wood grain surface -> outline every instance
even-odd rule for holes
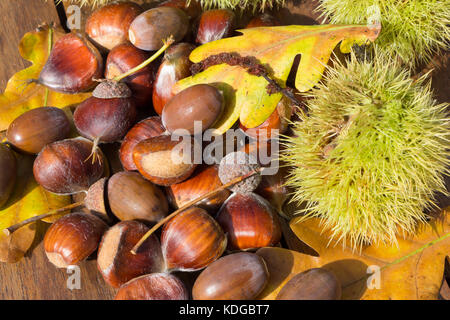
[[[67,288],[67,281],[71,275],[64,269],[57,269],[47,260],[43,247],[42,240],[48,225],[40,222],[37,226],[38,231],[33,246],[22,260],[14,264],[0,263],[0,299],[112,299],[116,292],[105,284],[97,269],[95,260],[85,262],[80,265],[80,272],[81,288],[72,290]],[[0,33],[0,56],[2,60],[0,67],[0,89],[3,91],[9,78],[18,71],[30,64],[21,58],[18,51],[18,44],[25,33],[34,29],[43,22],[59,22],[58,15],[52,0],[0,0],[0,14],[2,25]]]

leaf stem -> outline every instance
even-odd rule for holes
[[[53,30],[52,26],[49,26],[48,37],[48,55],[49,57],[53,46]],[[43,106],[46,107],[48,103],[49,91],[49,90],[46,86],[45,88],[44,102]]]
[[[136,245],[132,248],[131,253],[135,255],[139,248],[147,238],[151,236],[157,229],[177,215],[190,207],[203,200],[213,196],[225,189],[229,188],[255,175],[260,173],[264,168],[260,168],[250,172],[242,176],[236,178],[214,190],[211,191],[189,202],[182,206],[171,214],[160,221],[155,225],[138,241]]]
[[[119,81],[131,75],[145,67],[152,62],[157,58],[172,44],[173,44],[174,40],[173,36],[170,36],[167,40],[163,41],[164,45],[155,53],[149,58],[148,59],[137,66],[124,73],[113,78],[114,81]]]
[[[3,232],[8,236],[19,229],[20,228],[24,226],[51,216],[59,214],[62,212],[75,208],[84,204],[82,201],[80,202],[73,203],[64,207],[56,209],[44,214],[36,216],[33,217],[22,221],[14,225],[4,229]]]

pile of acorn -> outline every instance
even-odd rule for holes
[[[92,96],[77,106],[72,119],[81,137],[70,138],[71,122],[63,110],[46,106],[26,112],[13,121],[6,132],[7,141],[15,151],[37,155],[33,169],[35,179],[44,188],[52,193],[70,195],[85,193],[84,204],[86,210],[70,213],[57,220],[48,230],[44,239],[44,247],[49,260],[59,268],[77,264],[97,252],[98,269],[107,283],[118,290],[116,299],[214,299],[256,299],[267,284],[270,276],[264,259],[251,251],[257,248],[278,245],[282,235],[278,214],[257,189],[262,177],[257,175],[229,189],[224,189],[179,213],[165,223],[159,237],[155,234],[143,238],[153,226],[168,216],[170,209],[176,209],[258,167],[249,163],[249,146],[225,156],[219,165],[173,163],[170,152],[181,142],[171,140],[171,131],[184,128],[193,134],[193,121],[201,121],[204,129],[212,128],[224,109],[223,93],[213,85],[204,84],[193,86],[173,96],[172,85],[191,74],[189,54],[196,46],[188,41],[201,44],[232,35],[237,25],[235,13],[228,10],[203,11],[193,0],[187,8],[185,1],[170,0],[146,11],[133,2],[114,3],[98,9],[87,20],[85,36],[72,33],[63,35],[55,43],[37,82],[57,92],[78,93],[94,89]],[[326,270],[314,269],[294,277],[279,294],[280,299],[335,299],[340,297],[340,286],[334,276]],[[9,148],[0,144],[0,206],[6,201],[14,183],[15,159]],[[124,170],[105,178],[105,157],[97,145],[121,141],[119,156]],[[279,112],[284,106],[277,109],[269,119],[258,128],[240,128],[253,138],[264,138],[269,129],[286,130],[286,122]],[[190,292],[173,271],[197,271],[202,269]],[[162,60],[146,64],[152,51],[160,50],[171,36],[175,42],[166,52]],[[252,19],[246,27],[266,26],[278,24],[273,17],[265,14]],[[244,159],[245,164],[237,166],[228,160]],[[146,240],[132,253],[140,239]],[[96,81],[104,76],[108,81]]]

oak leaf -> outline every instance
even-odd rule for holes
[[[238,30],[242,35],[210,42],[197,48],[191,53],[190,58],[195,64],[213,55],[224,53],[236,53],[243,57],[253,57],[268,70],[271,78],[275,79],[280,86],[284,87],[296,55],[301,53],[301,60],[296,74],[295,87],[301,92],[308,91],[320,80],[325,67],[334,48],[340,43],[340,50],[344,53],[349,52],[352,45],[375,40],[380,32],[381,26],[339,25],[325,25],[305,26],[291,25],[293,26],[265,27]],[[268,82],[262,77],[251,75],[239,66],[230,66],[226,64],[216,64],[197,74],[179,81],[174,87],[174,94],[195,84],[206,83],[214,84],[224,92],[226,107],[216,126],[216,132],[220,135],[231,127],[238,119],[246,128],[253,128],[264,122],[275,109],[281,97],[281,93],[269,94],[266,89]]]
[[[19,51],[21,56],[32,63],[31,66],[18,72],[9,79],[5,91],[0,96],[0,131],[6,130],[11,122],[21,114],[31,109],[44,106],[50,106],[62,108],[68,106],[77,104],[90,97],[91,93],[71,94],[63,94],[52,91],[43,86],[36,83],[29,83],[29,80],[38,78],[41,71],[47,60],[51,46],[64,33],[45,25],[34,31],[26,33],[19,44]]]
[[[332,271],[340,281],[343,288],[343,299],[385,300],[390,299],[438,299],[444,271],[445,256],[450,252],[450,236],[431,245],[413,255],[409,255],[431,242],[446,235],[450,232],[450,215],[444,212],[442,220],[436,220],[420,226],[415,236],[406,237],[398,237],[398,245],[382,244],[367,246],[355,251],[350,248],[344,248],[341,243],[331,240],[330,233],[323,229],[320,219],[316,218],[303,219],[299,218],[293,219],[290,224],[291,228],[297,237],[317,252],[318,256],[307,255],[296,251],[279,248],[261,248],[257,252],[267,263],[271,278],[268,285],[260,297],[264,299],[274,299],[283,286],[295,275],[308,269],[321,267]],[[377,284],[377,274],[369,280],[371,273],[378,270],[380,277]]]

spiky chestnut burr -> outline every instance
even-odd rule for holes
[[[397,233],[413,232],[418,221],[425,221],[424,209],[433,206],[435,192],[446,193],[443,176],[448,173],[450,138],[449,120],[445,110],[448,104],[436,104],[429,86],[423,77],[417,80],[411,79],[409,72],[401,68],[400,63],[377,51],[374,62],[359,61],[353,56],[346,66],[338,63],[334,69],[329,68],[327,79],[310,92],[312,99],[308,101],[309,115],[298,115],[302,121],[293,124],[294,135],[285,139],[286,148],[282,155],[282,160],[292,167],[287,184],[294,189],[294,200],[309,203],[302,212],[307,215],[323,218],[324,227],[332,230],[335,238],[341,238],[353,245],[380,241],[395,242]]]

